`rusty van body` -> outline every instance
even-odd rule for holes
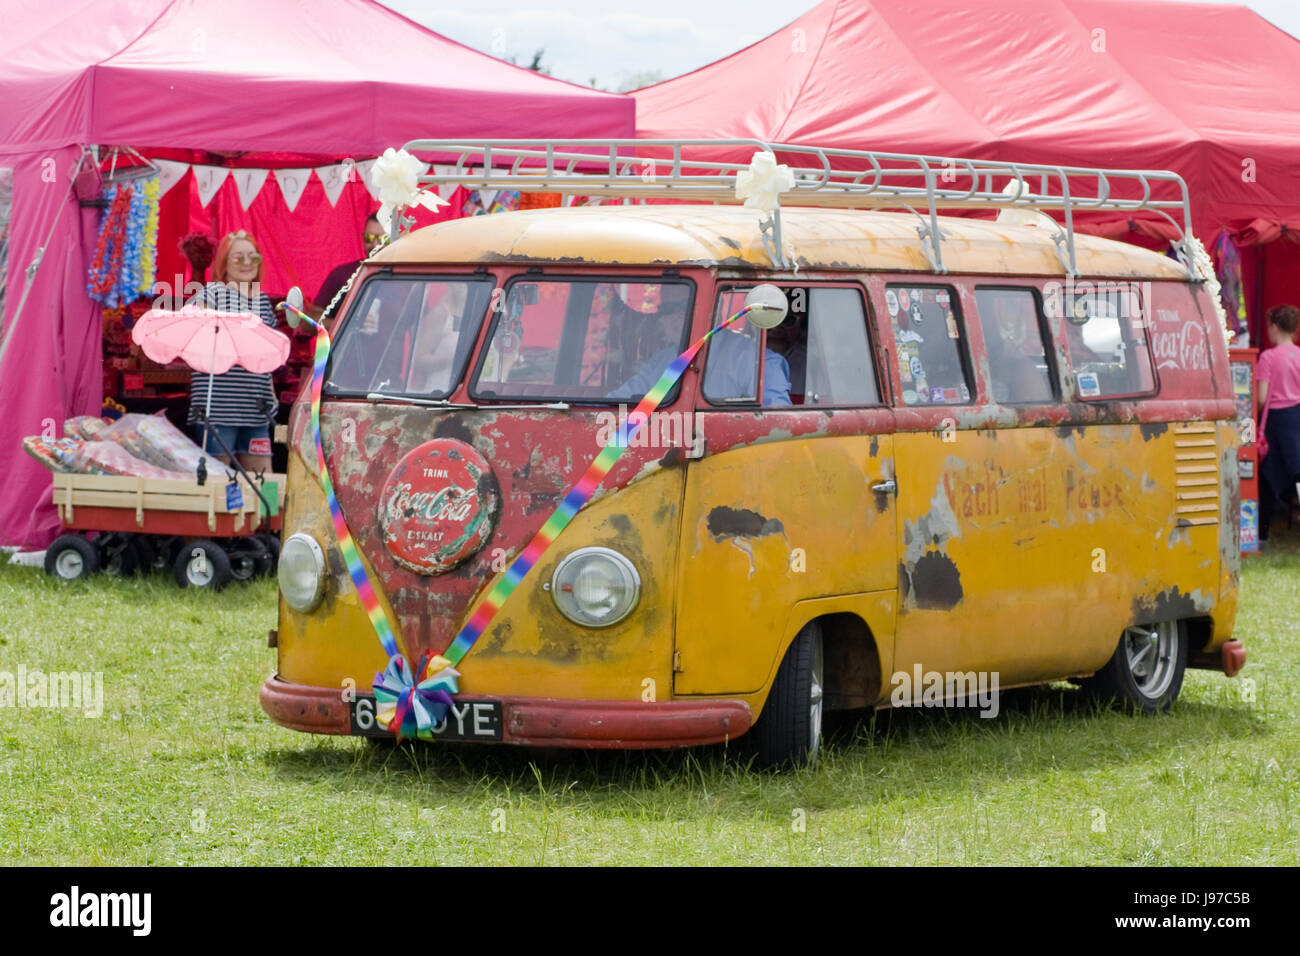
[[[720,743],[753,734],[765,763],[801,762],[814,752],[823,710],[900,706],[898,674],[994,675],[1002,688],[1076,677],[1139,711],[1170,706],[1188,665],[1237,671],[1245,654],[1232,638],[1239,568],[1235,413],[1225,341],[1210,296],[1177,260],[1121,243],[1073,235],[1069,270],[1050,229],[945,216],[942,272],[908,213],[792,207],[781,210],[781,243],[794,259],[778,268],[749,208],[665,204],[531,210],[450,221],[401,236],[371,260],[347,297],[320,413],[324,447],[342,512],[391,626],[409,659],[445,649],[498,578],[572,487],[665,362],[730,314],[759,282],[780,287],[791,306],[784,328],[726,338],[744,374],[724,375],[721,331],[696,358],[598,490],[518,587],[459,668],[463,676],[445,737],[539,746],[630,748]],[[386,661],[342,559],[321,485],[305,396],[293,410],[284,538],[309,537],[320,554],[314,594],[279,603],[278,670],[262,687],[262,706],[280,725],[317,734],[379,734],[367,687]],[[565,576],[569,560],[587,561],[575,587]],[[421,358],[437,341],[448,343],[441,361]]]

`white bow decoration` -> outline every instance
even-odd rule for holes
[[[370,181],[382,205],[376,215],[385,230],[391,230],[393,210],[405,206],[420,205],[432,211],[449,204],[434,192],[420,187],[418,178],[425,168],[425,164],[405,150],[389,147],[374,163],[370,171]]]
[[[747,170],[738,171],[736,178],[735,193],[738,199],[743,199],[745,207],[759,209],[770,213],[778,206],[780,193],[793,189],[795,176],[787,165],[777,164],[775,155],[769,151],[756,151]]]

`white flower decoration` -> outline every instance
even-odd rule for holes
[[[780,194],[793,188],[795,179],[793,173],[787,165],[777,164],[775,155],[769,151],[757,151],[753,156],[749,169],[737,172],[735,189],[737,198],[744,200],[744,206],[771,212],[779,205]]]
[[[405,150],[389,147],[374,163],[370,172],[371,183],[377,191],[381,206],[376,215],[385,230],[391,229],[392,214],[395,209],[418,204],[432,211],[449,204],[434,192],[420,187],[418,178],[425,169],[425,164]]]

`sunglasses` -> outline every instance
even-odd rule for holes
[[[384,237],[384,233],[371,233],[367,232],[363,234],[363,241],[367,244],[372,244],[381,241]]]
[[[256,264],[261,262],[262,258],[259,254],[254,253],[252,254],[233,254],[228,257],[229,261],[234,263],[241,264],[245,263],[252,264]]]

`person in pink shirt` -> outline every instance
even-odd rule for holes
[[[1260,543],[1267,541],[1270,519],[1278,504],[1286,507],[1291,498],[1300,469],[1300,348],[1294,342],[1294,336],[1300,324],[1300,310],[1290,304],[1272,307],[1267,313],[1268,335],[1273,347],[1261,352],[1256,367],[1262,421],[1267,449],[1260,471]]]

